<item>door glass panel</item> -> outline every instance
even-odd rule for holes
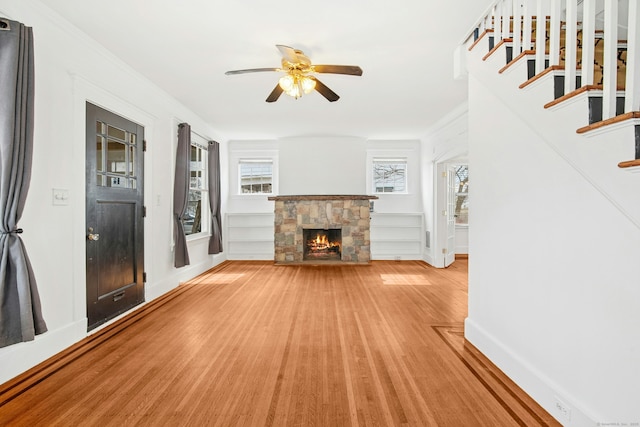
[[[108,126],[108,136],[114,138],[118,139],[122,141],[126,141],[126,132],[123,130],[116,128],[112,126]]]
[[[137,180],[134,178],[130,179],[129,180],[130,188],[132,189],[136,189],[137,187]]]
[[[137,172],[135,164],[136,160],[136,134],[127,131],[110,125],[104,122],[96,121],[96,171],[99,175],[96,184],[99,186],[136,189],[136,182],[125,177],[135,177]]]
[[[107,172],[122,174],[126,174],[126,146],[122,143],[109,139],[107,147]]]
[[[129,150],[129,174],[130,176],[134,176],[136,175],[135,170],[135,147],[130,145]]]
[[[104,138],[100,136],[97,136],[96,145],[96,168],[98,172],[100,172],[104,171],[103,166],[103,144]]]

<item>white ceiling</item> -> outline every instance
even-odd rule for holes
[[[328,0],[311,3],[289,0],[272,1],[260,0],[113,0],[98,2],[83,0],[40,0],[199,115],[227,139],[267,139],[294,136],[346,135],[374,139],[421,138],[438,120],[467,100],[467,81],[453,79],[453,54],[457,45],[491,3],[487,0],[395,0]],[[317,76],[342,98],[331,104],[316,91],[297,100],[283,94],[276,103],[266,103],[265,99],[277,83],[280,73],[268,72],[226,76],[225,70],[280,66],[280,54],[275,44],[284,44],[304,51],[314,64],[359,65],[363,70],[363,77],[327,74]]]

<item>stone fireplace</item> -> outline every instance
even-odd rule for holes
[[[268,197],[275,202],[275,234],[274,238],[275,262],[279,264],[311,262],[342,262],[366,264],[370,262],[370,230],[369,201],[378,197],[365,195],[295,195]]]

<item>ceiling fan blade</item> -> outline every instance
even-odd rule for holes
[[[283,89],[281,88],[279,84],[275,86],[275,87],[268,97],[267,96],[266,102],[270,102],[269,103],[277,101],[282,93],[283,93]]]
[[[320,81],[316,78],[314,76],[315,83],[316,81],[315,90],[317,91],[328,100],[331,102],[333,102],[337,101],[340,97],[334,92]]]
[[[225,75],[231,75],[249,73],[257,72],[278,71],[283,71],[279,68],[253,68],[255,69],[250,69],[234,70],[225,72]]]
[[[295,63],[299,62],[298,59],[298,52],[294,48],[284,45],[276,45],[281,54],[284,59],[291,63]]]
[[[314,65],[313,68],[315,72],[322,73],[342,74],[351,75],[361,76],[363,72],[359,66],[341,65]]]

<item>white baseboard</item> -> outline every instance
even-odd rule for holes
[[[228,258],[229,260],[242,261],[274,261],[274,256],[273,252],[269,253],[234,253],[229,255]]]
[[[1,350],[0,353],[0,384],[4,383],[28,370],[79,341],[87,335],[87,321],[86,318],[55,330],[36,336],[35,340],[12,345]]]
[[[389,254],[380,254],[376,255],[372,254],[371,256],[371,260],[394,260],[398,261],[417,260],[422,260],[421,254],[403,254],[399,255]]]
[[[522,389],[559,422],[566,427],[595,427],[600,424],[593,420],[599,418],[592,414],[588,415],[582,406],[565,390],[493,336],[473,320],[467,317],[465,321],[465,338],[479,350],[497,366]],[[569,410],[569,415],[560,411],[557,406],[558,400]]]
[[[147,284],[145,287],[145,302],[149,302],[170,291],[180,285],[180,280],[178,275],[173,275],[160,281],[156,282],[151,285]]]
[[[175,270],[174,274],[164,279],[145,286],[145,301],[149,302],[176,288],[181,283],[192,279],[225,261],[226,257],[221,254],[214,256],[213,264],[210,260],[196,264],[190,265]]]
[[[423,255],[423,260],[428,264],[432,266],[434,266],[434,263],[433,258],[431,255],[431,254],[426,253],[424,254]]]

